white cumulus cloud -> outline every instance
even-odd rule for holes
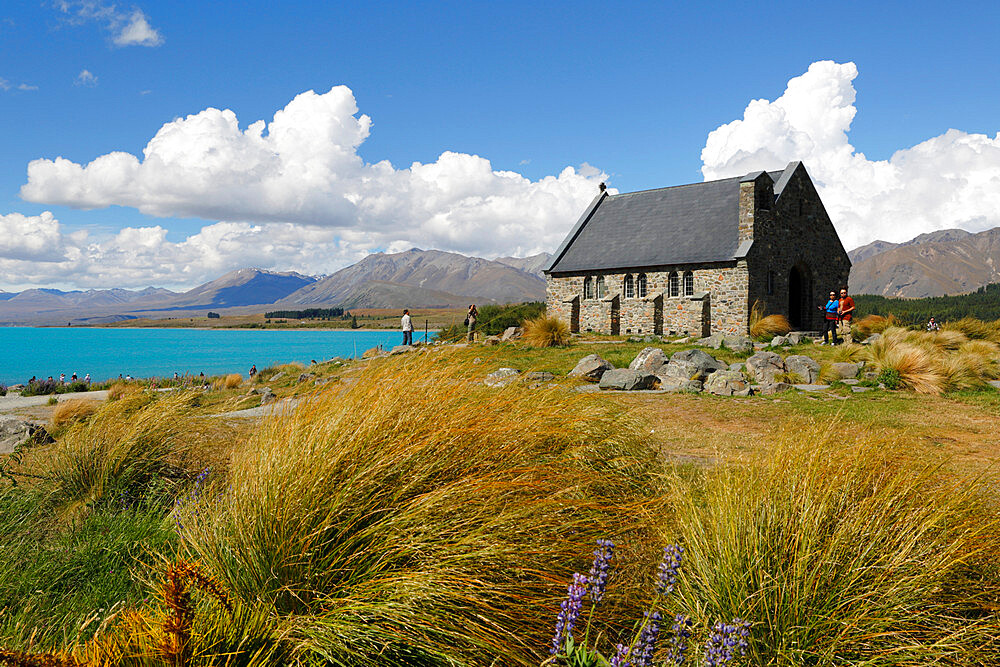
[[[149,46],[157,46],[163,43],[163,39],[159,32],[151,26],[143,12],[136,8],[132,13],[115,32],[113,36],[113,42],[118,46],[130,46],[134,45]]]
[[[1000,131],[994,136],[968,133],[955,129],[894,153],[888,160],[870,160],[849,143],[849,130],[856,113],[854,80],[859,73],[854,63],[814,62],[806,73],[790,80],[783,94],[772,102],[764,99],[750,101],[742,118],[721,126],[709,134],[701,155],[705,180],[735,176],[762,169],[780,169],[793,160],[804,161],[848,250],[877,239],[899,242],[927,232],[956,227],[975,232],[1000,225]]]
[[[153,47],[161,45],[164,41],[160,32],[150,24],[145,14],[141,9],[134,7],[130,10],[121,9],[118,5],[97,0],[58,0],[52,4],[64,15],[67,22],[77,24],[92,21],[99,23],[110,35],[112,44],[119,47],[132,46],[142,46]]]
[[[296,96],[267,123],[261,119],[242,129],[234,111],[211,108],[165,124],[147,144],[141,157],[123,152],[107,153],[84,165],[61,158],[32,160],[21,196],[28,201],[90,209],[116,205],[133,207],[150,216],[175,216],[258,223],[289,223],[331,230],[350,247],[430,247],[489,256],[515,253],[525,255],[555,248],[606,175],[586,165],[533,181],[515,172],[494,170],[489,160],[476,155],[444,151],[434,162],[397,169],[387,161],[368,164],[356,152],[371,130],[371,119],[359,112],[351,89],[338,85],[322,95],[309,91]]]

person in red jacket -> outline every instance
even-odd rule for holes
[[[850,336],[851,330],[851,323],[855,309],[855,302],[848,294],[847,288],[843,287],[840,291],[839,306],[839,311],[841,326],[841,334],[849,341],[851,340]]]

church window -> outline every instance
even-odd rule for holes
[[[583,299],[594,299],[593,288],[593,283],[592,278],[588,276],[589,277],[585,277],[583,285]]]
[[[677,273],[675,271],[669,275],[668,281],[669,295],[671,297],[675,297],[679,296],[679,278]]]
[[[605,297],[606,293],[606,287],[605,280],[603,276],[598,276],[596,280],[596,298],[600,299]]]
[[[684,296],[692,296],[694,293],[694,273],[689,271],[684,274]]]
[[[634,298],[635,294],[635,285],[632,277],[630,274],[626,274],[623,280],[623,289],[624,297],[628,299]]]
[[[637,296],[640,298],[645,298],[647,294],[647,279],[645,274],[638,274],[636,283],[637,291]]]

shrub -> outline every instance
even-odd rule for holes
[[[750,336],[755,339],[760,340],[769,340],[776,336],[784,335],[791,331],[791,326],[786,317],[780,314],[764,315],[763,305],[757,300],[751,309],[750,318]]]
[[[570,332],[566,323],[556,317],[548,316],[542,316],[524,321],[522,325],[523,331],[522,341],[533,347],[555,347],[568,345],[570,340]]]
[[[850,434],[836,424],[794,423],[777,433],[767,449],[745,460],[725,463],[696,476],[677,477],[672,494],[676,528],[665,528],[665,541],[681,540],[686,547],[686,570],[678,592],[702,628],[712,618],[739,616],[752,624],[750,664],[981,664],[982,657],[1000,652],[995,614],[970,600],[995,598],[1000,592],[999,572],[988,563],[1000,545],[997,508],[987,496],[992,479],[972,480],[947,473],[939,463],[908,459],[913,444],[885,440],[881,433]]]
[[[876,386],[880,384],[886,388],[892,390],[900,389],[903,385],[901,376],[899,370],[892,368],[884,368],[876,377],[874,383]]]
[[[177,513],[189,554],[239,599],[269,605],[277,616],[294,615],[300,653],[337,664],[538,664],[551,629],[548,619],[539,617],[536,601],[558,595],[550,583],[566,579],[576,555],[604,534],[642,536],[647,517],[656,516],[658,482],[655,459],[637,422],[609,401],[570,392],[537,392],[514,384],[499,391],[480,386],[478,369],[423,355],[416,359],[375,361],[351,387],[328,389],[301,403],[295,412],[266,419],[234,455],[228,481],[205,494],[203,503]],[[408,400],[384,390],[408,377]]]
[[[50,406],[59,404],[58,403],[58,399],[57,397],[53,395],[54,396],[50,396],[47,402],[47,405],[51,405]]]
[[[37,380],[34,382],[29,382],[27,386],[22,390],[21,395],[24,396],[29,396],[44,395],[56,393],[58,385],[54,380],[51,381],[47,380]]]
[[[93,401],[85,399],[69,399],[58,404],[51,417],[51,422],[53,426],[58,427],[66,425],[73,422],[82,421],[94,414],[98,408],[98,404]]]

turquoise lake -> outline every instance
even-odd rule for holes
[[[352,358],[377,345],[390,348],[403,342],[400,331],[332,330],[231,330],[153,329],[45,328],[10,327],[0,329],[0,382],[7,384],[24,383],[32,376],[57,378],[62,372],[69,378],[75,371],[81,379],[89,372],[95,382],[128,374],[137,377],[172,376],[174,372],[213,375],[228,373],[246,373],[253,363],[260,369],[279,363],[321,361],[335,357]]]

